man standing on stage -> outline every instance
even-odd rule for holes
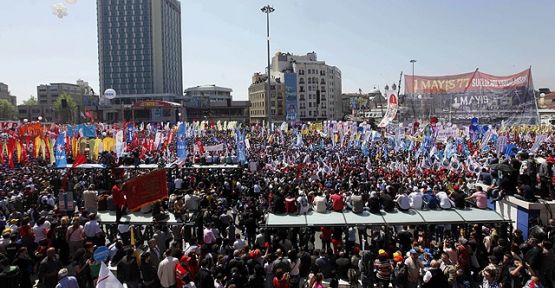
[[[112,188],[112,196],[114,203],[116,207],[116,223],[119,224],[121,219],[122,215],[124,215],[126,201],[125,196],[121,188],[122,185],[121,180],[117,180],[115,185]]]

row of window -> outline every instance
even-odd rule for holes
[[[321,76],[325,76],[326,74],[325,70],[322,70],[318,71],[318,69],[307,69],[307,74],[320,74]],[[305,70],[303,69],[299,69],[298,72],[299,75],[305,75]]]

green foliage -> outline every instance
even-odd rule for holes
[[[13,105],[8,101],[4,99],[0,99],[0,119],[5,120],[13,120],[17,119],[17,110],[15,106]]]
[[[30,98],[24,101],[23,100],[23,105],[38,105],[38,102],[36,97],[35,96],[31,96]]]
[[[76,114],[77,110],[77,105],[73,98],[68,93],[62,92],[57,98],[53,105],[55,111],[58,115],[61,121],[65,123],[74,123],[77,116]],[[63,107],[63,99],[65,99],[67,103],[67,107]]]

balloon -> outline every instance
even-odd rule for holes
[[[56,16],[61,19],[66,16],[68,15],[67,9],[63,3],[57,3],[52,6],[52,13]]]

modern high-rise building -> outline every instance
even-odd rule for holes
[[[342,98],[342,87],[341,72],[337,67],[328,65],[323,61],[318,61],[316,53],[312,52],[305,55],[293,55],[289,53],[277,52],[272,59],[271,70],[271,77],[284,84],[285,108],[286,119],[291,121],[294,120],[315,121],[331,119],[343,119]]]
[[[143,98],[173,101],[183,95],[182,81],[181,18],[181,11],[180,2],[176,0],[97,0],[98,49],[99,53],[100,94],[109,88],[116,90],[120,103],[124,102],[129,104],[133,103],[134,99]]]

